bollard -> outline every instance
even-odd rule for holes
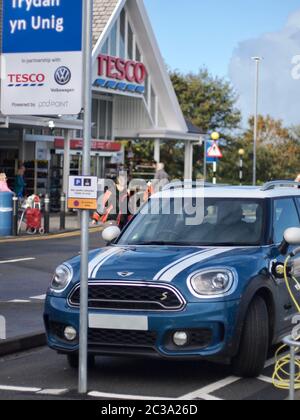
[[[45,203],[44,218],[44,228],[45,234],[49,234],[50,232],[50,201],[49,196],[50,195],[46,194],[44,202]]]
[[[12,229],[12,236],[18,236],[18,217],[19,205],[19,201],[18,197],[14,194],[13,199],[13,212]]]
[[[66,225],[65,221],[66,217],[66,207],[65,209],[66,203],[66,195],[63,193],[61,196],[60,200],[61,204],[60,213],[60,229],[61,231],[65,230]]]

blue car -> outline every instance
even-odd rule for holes
[[[88,342],[89,360],[91,364],[96,355],[147,357],[157,357],[174,360],[181,359],[204,359],[232,365],[234,374],[245,377],[256,377],[263,371],[269,348],[291,332],[292,319],[296,311],[285,285],[283,277],[283,262],[299,238],[288,244],[284,238],[286,231],[300,226],[300,189],[278,183],[270,183],[261,188],[249,187],[181,188],[174,185],[153,196],[121,233],[116,226],[104,229],[103,236],[108,243],[107,247],[89,252],[89,321]],[[47,294],[44,317],[49,347],[59,353],[67,355],[71,367],[78,367],[80,287],[80,257],[76,257],[57,268]],[[293,274],[300,279],[300,269]]]

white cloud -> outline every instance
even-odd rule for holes
[[[286,125],[300,124],[300,79],[296,80],[292,76],[293,69],[296,65],[292,63],[293,57],[300,56],[300,9],[290,16],[284,28],[278,32],[264,34],[260,37],[256,39],[247,40],[240,43],[234,52],[231,61],[229,69],[229,76],[240,97],[238,104],[242,111],[245,118],[254,112],[254,74],[255,64],[250,58],[254,56],[262,56],[264,59],[261,66],[260,91],[260,113],[265,114],[269,114],[276,118],[283,119]]]

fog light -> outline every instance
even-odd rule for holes
[[[70,341],[74,341],[75,340],[77,336],[77,332],[73,327],[69,326],[67,327],[66,327],[64,331],[64,335],[66,339],[66,340]]]
[[[188,342],[188,334],[185,332],[176,332],[173,336],[173,340],[175,345],[179,347],[181,347],[185,346]]]

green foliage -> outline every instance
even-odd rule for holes
[[[185,117],[190,120],[193,124],[202,129],[205,133],[217,130],[226,135],[228,131],[236,128],[240,125],[241,117],[240,111],[235,108],[237,97],[232,87],[228,82],[224,80],[210,75],[207,69],[201,69],[197,75],[192,73],[184,75],[177,71],[169,73],[180,104]]]

